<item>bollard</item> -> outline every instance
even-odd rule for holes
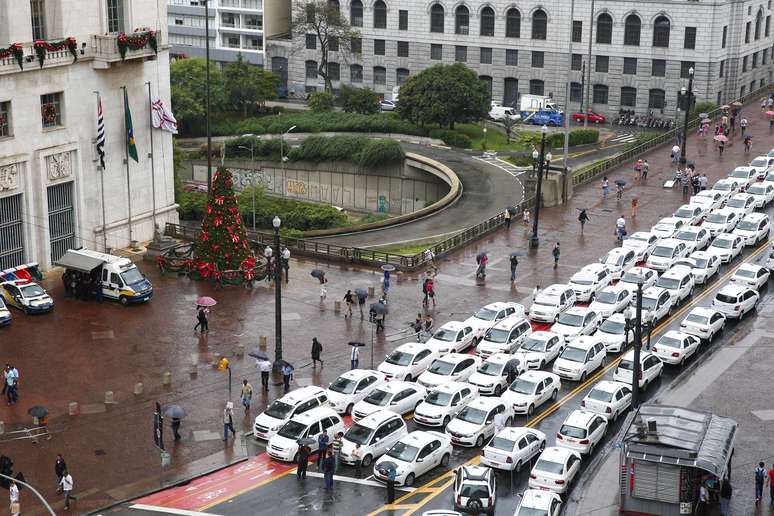
[[[33,424],[34,426],[38,426],[40,423],[39,418],[34,416],[33,417]]]
[[[239,358],[243,358],[245,353],[245,348],[244,344],[238,344],[236,350],[236,356]]]
[[[134,394],[137,395],[141,395],[143,392],[143,383],[141,382],[137,382],[135,385],[134,390]]]
[[[191,365],[195,368],[198,364],[198,353],[192,353],[190,356],[190,365]]]
[[[68,406],[68,413],[70,416],[74,416],[79,414],[79,404],[76,402],[70,402]]]
[[[369,298],[373,298],[375,295],[375,289],[373,286],[369,286],[368,289],[368,296]]]
[[[267,337],[263,335],[259,337],[259,350],[264,351],[268,350],[267,349]]]
[[[4,422],[2,421],[0,421],[0,435],[4,434]]]
[[[194,376],[198,374],[197,364],[192,364],[190,365],[189,374],[193,376]]]
[[[213,353],[212,358],[212,366],[214,367],[218,367],[218,365],[221,359],[221,354],[216,352],[217,353]]]
[[[105,399],[104,403],[106,404],[110,404],[114,403],[114,395],[113,391],[106,391],[105,394]]]
[[[334,312],[336,313],[340,313],[341,309],[341,301],[337,300],[335,301],[334,302]]]
[[[162,378],[162,384],[168,387],[171,383],[171,372],[167,371],[163,373]]]

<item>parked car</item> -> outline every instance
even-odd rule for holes
[[[698,351],[700,341],[699,337],[673,330],[670,330],[661,336],[653,345],[651,350],[662,362],[674,365],[682,365],[692,356]]]
[[[362,467],[369,467],[373,461],[383,455],[399,440],[408,434],[405,420],[399,415],[389,410],[379,410],[356,422],[354,422],[344,434],[340,454],[340,459],[344,464],[355,465],[356,459],[351,452],[360,444],[360,458]]]
[[[744,180],[726,178],[717,181],[712,187],[711,191],[720,193],[723,196],[724,202],[736,193],[740,191],[742,182],[744,184]]]
[[[699,224],[704,217],[709,211],[706,207],[707,206],[686,204],[679,207],[673,214],[673,218],[683,220],[683,227]]]
[[[710,231],[700,226],[685,226],[675,235],[674,239],[683,242],[686,246],[687,254],[706,248],[710,241]]]
[[[649,385],[658,379],[662,372],[663,368],[663,363],[658,356],[648,351],[640,353],[640,375],[638,385],[642,390],[646,390]],[[613,380],[631,385],[634,367],[634,351],[630,350],[621,359],[613,374]]]
[[[596,113],[592,111],[588,111],[588,113],[576,113],[572,115],[572,120],[579,124],[583,124],[587,116],[589,123],[600,124],[606,123],[606,119],[603,115]]]
[[[583,267],[582,269],[574,274],[568,282],[568,286],[572,288],[576,296],[576,301],[581,303],[590,301],[598,291],[612,282],[612,276],[609,270],[605,265],[597,263],[593,263]]]
[[[659,271],[665,271],[671,267],[677,259],[687,256],[688,249],[685,243],[679,240],[672,238],[667,238],[658,243],[648,259],[646,263],[647,267]]]
[[[631,407],[632,397],[631,384],[626,384],[619,382],[606,380],[602,380],[595,384],[582,401],[581,405],[585,410],[596,413],[601,415],[610,421],[616,421],[619,415]]]
[[[581,455],[569,448],[557,447],[547,447],[540,455],[537,462],[531,471],[528,484],[529,488],[550,491],[561,494],[567,492],[569,485],[574,479],[580,469],[581,461]]]
[[[750,163],[750,168],[754,169],[757,173],[757,179],[764,179],[768,172],[774,165],[774,157],[764,156],[756,156]]]
[[[589,309],[599,313],[602,318],[606,318],[618,312],[622,312],[630,303],[632,296],[632,292],[617,284],[608,286],[602,290],[595,296],[594,301],[590,304]]]
[[[516,358],[519,359],[526,369],[541,369],[554,360],[561,352],[564,349],[566,341],[562,335],[548,331],[538,331],[532,333],[525,341],[517,352],[512,355]]]
[[[495,515],[496,497],[496,479],[492,470],[488,467],[464,465],[454,470],[454,508],[459,511],[477,515],[483,513],[490,515]]]
[[[323,431],[327,431],[329,435],[334,435],[345,430],[344,424],[340,416],[330,407],[321,406],[296,415],[282,426],[268,441],[266,449],[267,453],[271,458],[285,462],[298,462],[299,439],[309,439],[312,452],[317,451],[318,443],[318,437]]]
[[[496,302],[487,305],[478,310],[476,313],[464,321],[463,325],[473,328],[474,334],[474,338],[476,343],[481,339],[486,331],[504,318],[514,315],[521,315],[525,313],[523,305],[511,302]]]
[[[4,301],[5,305],[13,307],[22,311],[26,314],[32,314],[52,311],[54,304],[53,300],[49,295],[41,286],[34,282],[24,279],[16,279],[7,281],[0,283],[0,297]]]
[[[765,240],[769,237],[770,228],[769,215],[761,213],[751,213],[747,215],[737,224],[732,233],[742,238],[745,246],[754,246]]]
[[[685,220],[673,217],[667,217],[659,220],[658,223],[651,227],[650,232],[657,236],[658,238],[663,239],[672,238],[685,224]]]
[[[739,166],[728,174],[728,179],[737,183],[742,191],[757,181],[758,172],[755,167],[745,166]]]
[[[556,360],[553,365],[552,372],[561,378],[576,381],[583,383],[589,375],[598,369],[604,367],[606,360],[606,347],[596,336],[582,336],[576,338],[568,343],[562,353]]]
[[[720,264],[720,260],[717,256],[704,251],[694,251],[689,257],[694,264],[691,270],[697,285],[705,284],[709,278],[718,273]]]
[[[395,110],[396,108],[396,103],[390,100],[382,100],[381,99],[380,104],[381,111],[388,111],[390,112]]]
[[[759,183],[751,186],[747,189],[747,193],[753,196],[755,202],[754,203],[755,208],[762,208],[771,203],[774,199],[774,184],[768,183]]]
[[[433,388],[451,382],[464,382],[474,373],[481,363],[481,358],[469,354],[457,353],[450,353],[442,357],[438,358],[431,364],[429,368],[418,377],[417,382],[425,388]]]
[[[711,237],[714,237],[722,233],[731,232],[741,218],[735,211],[727,208],[722,208],[713,211],[707,216],[702,226],[710,231]]]
[[[555,322],[559,314],[574,306],[576,299],[575,291],[569,286],[565,284],[553,284],[540,291],[531,305],[529,313],[529,318],[534,321],[549,323]]]
[[[607,429],[607,419],[593,412],[589,411],[576,409],[571,412],[565,419],[559,430],[556,434],[556,446],[568,448],[574,450],[582,455],[590,455],[602,439]]]
[[[671,312],[673,305],[673,297],[667,290],[659,287],[653,286],[643,291],[642,298],[642,313],[641,317],[643,322],[653,324],[668,316]]]
[[[632,295],[635,296],[638,289],[638,283],[642,283],[643,290],[655,284],[658,278],[657,272],[651,269],[644,267],[634,267],[624,274],[618,285],[632,292]]]
[[[656,286],[667,290],[672,297],[672,303],[675,307],[691,295],[695,283],[691,267],[678,266],[674,266],[661,275],[657,281]]]
[[[473,344],[474,334],[472,327],[457,321],[449,321],[436,330],[432,337],[425,342],[425,345],[437,351],[441,357],[451,352],[462,352]]]
[[[537,489],[526,489],[520,496],[520,500],[514,516],[534,516],[538,515],[551,516],[559,516],[562,509],[562,501],[560,496],[554,492]]]
[[[522,357],[503,353],[496,353],[487,358],[468,379],[468,383],[477,388],[481,395],[490,395],[499,396],[508,386],[508,378],[512,376],[517,376],[526,370]]]
[[[633,329],[626,330],[626,322],[623,313],[617,313],[604,320],[593,336],[603,343],[608,353],[619,353],[627,342],[633,342]]]
[[[530,416],[534,413],[534,409],[538,407],[549,400],[555,401],[561,386],[561,379],[556,375],[551,373],[540,371],[527,371],[514,381],[509,387],[501,396],[502,401],[511,406],[515,414],[526,414]]]
[[[770,276],[769,270],[763,267],[749,263],[744,263],[739,266],[730,279],[731,282],[752,288],[758,291],[767,284]]]
[[[695,204],[706,205],[710,211],[721,207],[726,197],[721,192],[710,190],[703,190],[694,195],[689,198],[689,204]]]
[[[718,333],[722,331],[725,324],[726,319],[724,315],[716,310],[703,307],[694,307],[682,321],[680,325],[680,331],[686,334],[693,335],[699,338],[710,342]]]
[[[8,325],[11,323],[12,317],[10,312],[1,296],[0,299],[0,327]]]
[[[618,280],[627,270],[635,265],[637,261],[637,254],[635,250],[628,248],[621,247],[619,248],[614,248],[600,259],[600,263],[606,265],[611,274],[612,280]]]
[[[469,384],[460,382],[451,382],[439,386],[431,390],[425,399],[416,408],[414,412],[414,419],[417,423],[428,426],[445,427],[453,417],[479,395],[477,388]]]
[[[622,248],[634,249],[636,255],[637,261],[645,261],[659,240],[659,237],[649,232],[640,231],[632,234],[622,242]]]
[[[743,218],[744,216],[753,212],[755,208],[755,198],[751,195],[747,193],[739,193],[734,195],[726,202],[725,209],[733,211],[739,219]]]
[[[377,481],[386,482],[391,468],[381,467],[383,463],[390,462],[396,465],[395,481],[397,485],[412,486],[416,478],[439,466],[444,467],[448,465],[452,450],[451,442],[448,436],[442,433],[434,431],[421,431],[417,430],[409,433],[393,445],[386,454],[381,457],[375,464],[373,469],[374,477]]]
[[[602,319],[600,315],[595,311],[589,308],[579,307],[574,307],[560,315],[558,321],[552,325],[550,331],[561,335],[567,340],[580,335],[589,335],[593,333],[601,323]]]
[[[407,343],[401,345],[386,356],[385,360],[378,366],[378,370],[386,375],[387,380],[400,380],[411,381],[421,375],[439,355],[437,351],[422,343]]]
[[[715,238],[707,249],[708,253],[716,256],[720,259],[721,263],[728,263],[739,255],[744,247],[744,243],[741,237],[730,233],[722,233],[715,237]]]
[[[480,397],[473,400],[456,415],[447,425],[445,431],[454,445],[481,447],[495,432],[494,418],[498,414],[502,414],[506,419],[505,426],[510,426],[513,416],[512,407],[499,398]]]
[[[352,419],[356,422],[379,410],[387,409],[402,415],[412,412],[426,397],[427,391],[425,387],[412,382],[398,381],[392,381],[379,386],[361,401],[354,405],[352,412]]]
[[[523,465],[528,464],[544,450],[546,445],[546,435],[538,430],[526,427],[507,427],[498,432],[488,444],[482,449],[480,463],[501,470],[520,472]]]
[[[346,372],[341,375],[328,386],[326,393],[329,403],[336,412],[342,414],[350,414],[354,404],[365,398],[373,389],[386,382],[386,376],[381,372],[364,369],[355,369]]]
[[[756,290],[737,284],[731,283],[722,287],[716,294],[712,302],[712,307],[721,313],[727,318],[736,319],[740,319],[747,313],[753,310],[761,297]]]
[[[295,416],[317,407],[328,406],[327,394],[325,390],[317,386],[306,386],[290,392],[270,404],[267,408],[254,419],[254,434],[256,438],[268,440],[287,422]]]
[[[484,336],[479,342],[476,348],[476,353],[484,359],[495,353],[512,353],[518,349],[521,344],[532,332],[532,327],[528,320],[521,315],[513,315],[499,322],[485,332]]]

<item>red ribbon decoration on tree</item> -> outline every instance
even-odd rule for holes
[[[219,195],[215,197],[215,203],[218,205],[223,205],[225,200],[225,197],[221,195]]]
[[[238,243],[240,240],[239,236],[236,234],[232,234],[231,237],[232,242],[234,243]]]
[[[218,227],[222,224],[223,220],[222,217],[215,217],[213,221],[215,226]]]

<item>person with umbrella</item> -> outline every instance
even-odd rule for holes
[[[581,209],[579,214],[578,219],[581,225],[581,233],[583,234],[585,223],[589,221],[589,217],[585,208],[584,208],[582,209]]]
[[[171,427],[173,432],[174,440],[178,442],[181,438],[179,431],[181,424],[181,420],[186,414],[185,410],[181,406],[177,405],[168,405],[164,411],[164,415],[171,418]]]
[[[345,314],[345,318],[347,317],[351,317],[352,315],[352,307],[354,303],[354,298],[353,294],[351,290],[348,290],[343,298],[347,306],[347,313]]]
[[[476,257],[477,266],[476,275],[476,279],[485,279],[486,275],[486,266],[488,262],[488,257],[485,251],[481,251]]]
[[[360,309],[361,321],[364,317],[364,307],[368,294],[367,290],[360,288],[355,290],[358,299],[359,311]]]
[[[325,287],[327,280],[325,277],[325,272],[320,269],[313,269],[310,274],[310,275],[318,280],[321,287],[320,294],[321,301],[323,301],[327,295],[327,291]]]
[[[519,263],[518,258],[518,253],[513,251],[510,255],[510,281],[513,282],[515,281],[517,268]]]
[[[285,393],[289,392],[290,388],[290,382],[292,378],[293,368],[288,362],[284,362],[281,370],[283,377],[283,381],[284,389]]]
[[[194,328],[194,333],[201,327],[201,333],[208,332],[208,317],[209,309],[205,306],[197,305],[197,322]]]
[[[376,321],[376,330],[377,334],[380,330],[384,330],[384,319],[386,314],[388,310],[386,304],[385,298],[380,298],[379,303],[373,303],[370,307],[371,320]]]
[[[181,440],[181,436],[179,432],[179,431],[181,424],[181,420],[182,419],[173,417],[171,422],[171,426],[173,433],[174,441],[177,441]]]
[[[297,460],[297,479],[305,479],[306,477],[309,457],[311,454],[311,448],[304,438],[299,442],[300,446],[298,451]]]
[[[313,369],[316,368],[316,362],[320,362],[322,369],[323,365],[323,362],[320,357],[323,348],[317,337],[313,337],[312,342],[311,355],[313,362]]]

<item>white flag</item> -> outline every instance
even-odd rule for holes
[[[171,111],[166,108],[161,100],[157,99],[151,103],[152,113],[152,123],[153,127],[167,131],[176,134],[178,133],[177,126],[177,122]]]

